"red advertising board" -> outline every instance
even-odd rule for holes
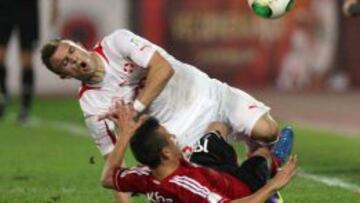
[[[300,32],[310,45],[315,40],[314,27],[317,23],[311,9],[311,1],[298,1],[294,10],[285,17],[275,20],[265,20],[255,15],[249,8],[245,0],[183,0],[179,1],[167,0],[141,0],[137,12],[140,16],[137,23],[140,34],[163,47],[174,56],[182,61],[194,65],[211,76],[238,86],[265,86],[274,84],[284,66],[284,58],[289,57],[289,52],[293,50],[296,43],[293,38],[295,28],[300,27]],[[312,46],[304,47],[302,51],[312,51]],[[291,70],[289,74],[293,74],[296,79],[296,71]],[[303,67],[307,66],[305,62],[301,62]],[[312,71],[302,71],[308,74]]]

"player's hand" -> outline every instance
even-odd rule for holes
[[[343,11],[345,15],[350,16],[351,16],[350,9],[350,7],[356,4],[357,4],[357,0],[346,0],[343,5]]]
[[[122,104],[120,105],[125,105],[125,102],[122,100],[118,101],[117,101],[112,104],[106,113],[102,114],[98,116],[98,121],[102,121],[103,120],[108,119],[116,123],[117,118],[118,120],[116,105],[118,103]]]
[[[133,109],[133,105],[131,103],[127,104],[124,103],[124,101],[119,101],[121,102],[116,102],[110,109],[108,113],[105,114],[98,119],[107,119],[111,120],[117,125],[120,130],[121,136],[131,137],[137,128],[142,124],[145,119],[144,115],[139,117],[138,119],[134,120],[134,116],[138,113]]]
[[[297,164],[298,160],[296,155],[291,155],[288,160],[283,167],[279,169],[277,173],[274,177],[274,178],[270,180],[270,182],[274,188],[274,190],[279,190],[288,184],[295,175],[296,175],[297,171]]]

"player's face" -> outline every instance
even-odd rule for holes
[[[169,143],[168,147],[170,150],[173,156],[177,158],[181,158],[182,157],[182,153],[179,146],[178,147],[177,141],[175,135],[169,133],[165,128],[161,127],[160,130],[165,137],[168,143]]]
[[[85,81],[91,78],[95,72],[96,68],[96,65],[89,51],[86,50],[77,44],[71,41],[63,40],[59,45],[56,51],[53,55],[51,60],[55,71],[63,78],[75,78],[80,80]]]

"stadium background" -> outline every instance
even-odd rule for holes
[[[287,191],[292,202],[359,202],[360,168],[360,91],[360,56],[360,19],[343,17],[340,6],[341,1],[331,0],[298,0],[295,9],[286,17],[272,21],[261,19],[250,12],[245,1],[233,0],[107,0],[106,2],[93,0],[60,0],[60,19],[57,25],[48,25],[47,18],[51,1],[41,0],[41,44],[47,39],[58,36],[70,38],[82,42],[86,47],[90,47],[103,36],[118,28],[128,28],[165,48],[177,58],[194,65],[211,75],[249,92],[272,107],[273,115],[284,123],[295,125],[299,135],[297,149],[302,161],[302,169],[308,172]],[[58,150],[54,156],[60,159],[71,156],[67,151],[93,155],[100,160],[92,143],[87,140],[84,147],[78,147],[78,138],[67,138],[62,128],[67,128],[67,134],[86,134],[77,102],[77,88],[79,83],[75,81],[62,81],[48,71],[41,65],[39,51],[35,56],[37,78],[36,85],[37,98],[34,110],[34,119],[30,123],[30,127],[19,128],[14,126],[13,103],[10,108],[9,117],[0,123],[0,135],[5,138],[0,146],[0,174],[13,171],[15,176],[0,175],[0,202],[58,202],[57,194],[61,194],[62,202],[74,202],[74,200],[66,201],[66,195],[76,196],[75,188],[87,194],[82,188],[88,187],[78,184],[66,189],[69,182],[61,183],[51,191],[38,189],[49,187],[49,183],[34,187],[38,197],[26,198],[27,194],[20,194],[19,182],[28,180],[25,175],[17,175],[16,172],[33,171],[29,179],[30,183],[38,170],[29,166],[21,168],[23,163],[31,165],[33,161],[22,158],[20,164],[11,158],[13,154],[39,158],[39,154],[47,150]],[[18,95],[19,62],[17,56],[18,43],[14,34],[10,44],[10,53],[7,58],[7,63],[10,70],[8,81],[13,96]],[[27,151],[17,144],[25,139],[29,143],[51,133],[66,137],[60,141],[65,146],[58,149],[53,142],[54,137],[38,146],[40,151]],[[71,165],[59,172],[64,180],[68,176],[77,176],[77,168]],[[60,126],[60,133],[34,127],[41,120],[48,129],[52,126]],[[91,169],[89,173],[94,176],[98,175],[101,163]],[[79,200],[86,202],[101,202],[90,195],[86,201],[79,195]],[[100,190],[96,177],[92,187],[98,187],[94,194],[98,195]],[[52,122],[51,117],[66,123]],[[48,156],[43,164],[52,163]],[[316,195],[321,195],[318,201],[314,200]],[[82,168],[78,170],[88,170],[88,165]],[[92,147],[90,152],[86,151],[87,147]],[[303,190],[304,196],[297,193]],[[75,183],[84,179],[75,179]]]
[[[58,25],[51,25],[47,22],[50,1],[40,0],[41,14],[41,43],[50,38],[57,36],[70,38],[82,42],[85,46],[90,47],[105,35],[117,28],[129,28],[163,47],[179,59],[194,65],[215,77],[240,87],[278,87],[285,90],[302,89],[308,90],[317,89],[331,89],[336,90],[349,89],[360,86],[360,71],[357,67],[360,62],[360,58],[356,56],[359,51],[360,29],[358,20],[346,18],[340,14],[341,9],[337,7],[337,0],[298,1],[295,10],[285,17],[274,21],[263,20],[252,14],[244,1],[234,0],[182,1],[160,0],[138,0],[134,1],[120,0],[108,0],[106,4],[93,0],[89,1],[83,0],[76,1],[66,0],[60,1],[60,13]],[[37,53],[35,57],[38,77],[37,86],[37,94],[43,95],[56,93],[62,95],[73,95],[77,88],[77,83],[64,84],[49,73],[44,72]],[[19,63],[16,55],[17,43],[15,33],[9,46],[13,53],[8,56],[7,64],[11,67],[9,80],[11,92],[18,92],[17,80]]]

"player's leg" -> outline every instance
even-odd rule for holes
[[[252,153],[263,146],[269,149],[277,141],[278,135],[278,125],[270,115],[270,108],[243,91],[230,87],[226,87],[223,89],[224,97],[223,106],[221,107],[224,111],[227,118],[236,133],[236,135],[241,137],[235,137],[235,139],[242,139],[246,141],[248,148],[248,154]],[[269,177],[269,167],[266,167],[265,163],[269,159],[264,155],[253,158],[244,163],[244,164],[238,173],[240,173],[239,177],[250,177],[248,182],[252,186],[253,191],[264,185]],[[273,199],[277,202],[282,202],[281,197],[274,197],[270,198]],[[254,174],[250,173],[246,175],[247,171],[251,171],[254,168]],[[251,178],[255,178],[251,183]],[[240,171],[245,171],[244,174]],[[266,159],[264,162],[264,156]]]
[[[289,126],[285,126],[281,131],[280,136],[278,140],[275,144],[272,150],[272,155],[276,158],[280,165],[284,164],[287,160],[291,153],[293,148],[294,138],[294,133],[293,129]]]
[[[249,159],[242,164],[237,174],[237,177],[247,183],[251,186],[253,191],[255,191],[265,183],[269,177],[272,177],[277,172],[277,168],[286,162],[292,151],[294,139],[294,135],[293,131],[291,127],[286,127],[282,129],[279,139],[274,146],[271,153],[267,147],[260,147],[251,155]],[[267,203],[275,203],[284,202],[279,192],[275,192],[268,200]],[[267,171],[264,165],[258,157],[264,157],[267,161]]]
[[[6,52],[7,46],[13,27],[11,20],[4,17],[4,19],[0,19],[0,25],[1,29],[0,30],[0,93],[1,97],[0,104],[0,118],[4,115],[5,111],[5,107],[7,102],[8,96],[8,91],[6,83],[7,73],[7,69],[5,65]],[[6,14],[3,15],[6,16]]]
[[[28,50],[23,49],[21,52],[22,65],[21,76],[21,104],[20,111],[18,117],[18,121],[22,123],[27,121],[29,114],[32,102],[34,91],[34,72],[32,64],[32,52]]]
[[[193,148],[194,150],[190,156],[189,160],[194,163],[221,171],[231,174],[235,174],[238,167],[237,162],[237,156],[235,151],[233,147],[225,141],[224,137],[225,135],[221,135],[219,132],[214,131],[206,133],[200,140],[196,142]]]
[[[251,131],[250,137],[254,140],[258,141],[260,143],[265,143],[263,144],[269,143],[273,143],[277,141],[279,134],[279,130],[277,122],[273,119],[269,113],[266,113],[266,114],[260,117],[256,122]]]
[[[32,102],[33,98],[34,90],[34,81],[33,56],[33,51],[36,45],[38,38],[39,27],[38,16],[38,8],[37,1],[27,1],[23,6],[22,13],[19,20],[19,28],[21,51],[21,59],[22,63],[21,78],[21,109],[18,118],[19,122],[26,122],[28,117]]]
[[[232,146],[225,141],[224,137],[220,135],[215,132],[211,132],[203,136],[194,146],[195,150],[190,157],[191,162],[233,175],[233,176],[238,178],[239,180],[247,185],[252,192],[256,192],[260,188],[265,185],[271,176],[272,162],[272,156],[269,150],[265,147],[259,148],[244,162],[239,166],[236,162],[236,153]]]
[[[220,134],[215,131],[206,134],[195,144],[193,152],[190,157],[190,161],[200,165],[212,168],[233,175],[246,184],[252,192],[256,192],[260,188],[265,185],[273,173],[274,175],[279,165],[277,161],[274,157],[274,150],[282,156],[279,157],[288,157],[291,152],[293,141],[293,134],[290,128],[285,128],[279,141],[275,146],[272,153],[267,147],[260,147],[255,150],[248,159],[239,166],[236,162],[236,153],[232,146],[225,141],[227,135]],[[266,202],[271,203],[279,203],[283,201],[279,193],[277,192]]]
[[[249,138],[260,144],[270,144],[276,141],[278,137],[278,126],[276,122],[270,115],[270,108],[264,104],[258,101],[247,93],[242,91],[238,89],[227,86],[223,88],[223,92],[224,96],[221,108],[221,111],[224,111],[225,116],[234,130],[238,135],[245,134],[245,138]]]
[[[4,64],[5,57],[6,47],[0,45],[0,117],[1,119],[4,115],[5,111],[6,99],[7,95],[6,80],[6,72],[5,62]]]
[[[245,160],[237,170],[235,176],[240,180],[248,185],[251,191],[255,192],[259,189],[266,184],[266,182],[271,178],[272,160],[271,155],[268,149],[264,147],[261,148],[259,148],[246,160]]]

